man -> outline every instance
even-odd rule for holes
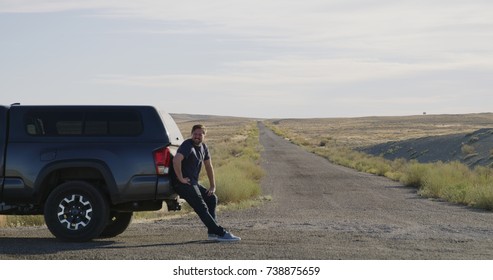
[[[191,138],[184,141],[179,148],[173,160],[173,164],[178,182],[174,188],[181,198],[185,199],[198,215],[208,230],[208,239],[224,242],[238,241],[242,239],[233,235],[217,224],[215,212],[216,210],[217,201],[214,172],[208,148],[204,141],[206,133],[206,128],[199,124],[192,127]],[[208,190],[199,183],[199,176],[202,166],[203,163],[211,186]]]

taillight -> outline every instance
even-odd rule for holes
[[[169,148],[165,147],[167,148],[161,148],[153,152],[154,160],[157,174],[160,175],[168,175],[171,163],[171,154]]]

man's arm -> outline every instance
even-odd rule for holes
[[[212,195],[215,191],[216,187],[215,182],[215,176],[213,166],[211,160],[212,159],[209,159],[204,161],[206,172],[209,180],[210,186],[208,193],[210,195]]]
[[[184,156],[180,153],[176,153],[175,157],[173,159],[173,167],[175,171],[178,181],[184,184],[190,184],[190,179],[188,178],[184,178],[182,172],[182,166],[181,164],[184,158]]]

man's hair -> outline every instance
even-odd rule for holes
[[[204,125],[200,124],[197,124],[193,126],[191,132],[192,133],[197,129],[202,129],[205,135],[206,133],[206,127]]]

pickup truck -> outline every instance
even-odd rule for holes
[[[123,232],[131,222],[133,212],[161,210],[164,201],[169,210],[180,210],[179,196],[173,191],[174,175],[172,168],[172,159],[183,139],[179,129],[170,115],[160,112],[151,106],[28,106],[13,104],[9,106],[0,106],[0,215],[43,215],[47,227],[55,237],[65,241],[82,242],[101,237],[113,237]]]

